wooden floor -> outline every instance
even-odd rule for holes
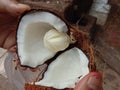
[[[120,75],[113,70],[108,66],[107,66],[104,73],[106,73],[104,75],[104,79],[103,86],[104,90],[120,90]]]
[[[99,73],[100,71],[103,77],[103,90],[120,90],[120,74],[119,74],[113,69],[111,69],[113,68],[108,65],[103,61],[99,59],[96,60],[98,60],[97,63],[97,67],[99,71]]]

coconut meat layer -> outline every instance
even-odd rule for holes
[[[55,29],[59,31],[60,32],[67,32],[68,30],[68,29],[65,23],[58,17],[48,12],[43,12],[43,11],[41,12],[37,12],[25,15],[26,16],[23,16],[21,20],[18,28],[17,37],[18,50],[18,54],[20,59],[21,65],[27,65],[25,66],[35,67],[42,64],[47,60],[53,57],[56,53],[51,51],[46,48],[45,47],[43,43],[43,38],[46,32],[47,32],[52,29]]]
[[[41,85],[43,86],[52,87],[58,89],[70,88],[74,88],[75,87],[75,83],[77,82],[83,77],[87,74],[89,73],[89,69],[88,65],[89,61],[85,54],[79,49],[77,48],[73,48],[63,53],[59,56],[58,56],[56,60],[55,60],[49,65],[47,70],[44,75],[43,79],[38,82],[34,83],[37,85]]]

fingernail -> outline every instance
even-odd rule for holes
[[[30,10],[32,8],[30,6],[23,4],[20,3],[18,4],[17,5],[23,8],[23,6],[26,10]]]
[[[96,76],[98,75],[93,75],[89,77],[88,82],[89,83],[87,83],[89,88],[93,90],[102,90],[102,77],[100,75]]]
[[[19,15],[25,12],[25,11],[29,11],[31,9],[30,6],[19,3],[17,5],[17,14]]]

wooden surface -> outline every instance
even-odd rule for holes
[[[94,42],[97,53],[97,54],[99,57],[100,58],[108,64],[115,70],[120,74],[120,7],[115,5],[116,6],[112,6],[108,19],[104,27],[97,27],[96,30],[97,34],[96,32],[94,39],[96,40]]]

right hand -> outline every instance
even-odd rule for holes
[[[75,90],[103,90],[102,85],[102,77],[100,73],[96,72],[90,72],[89,74],[85,76],[82,80],[81,79],[79,83],[78,81],[78,83],[74,89]]]

